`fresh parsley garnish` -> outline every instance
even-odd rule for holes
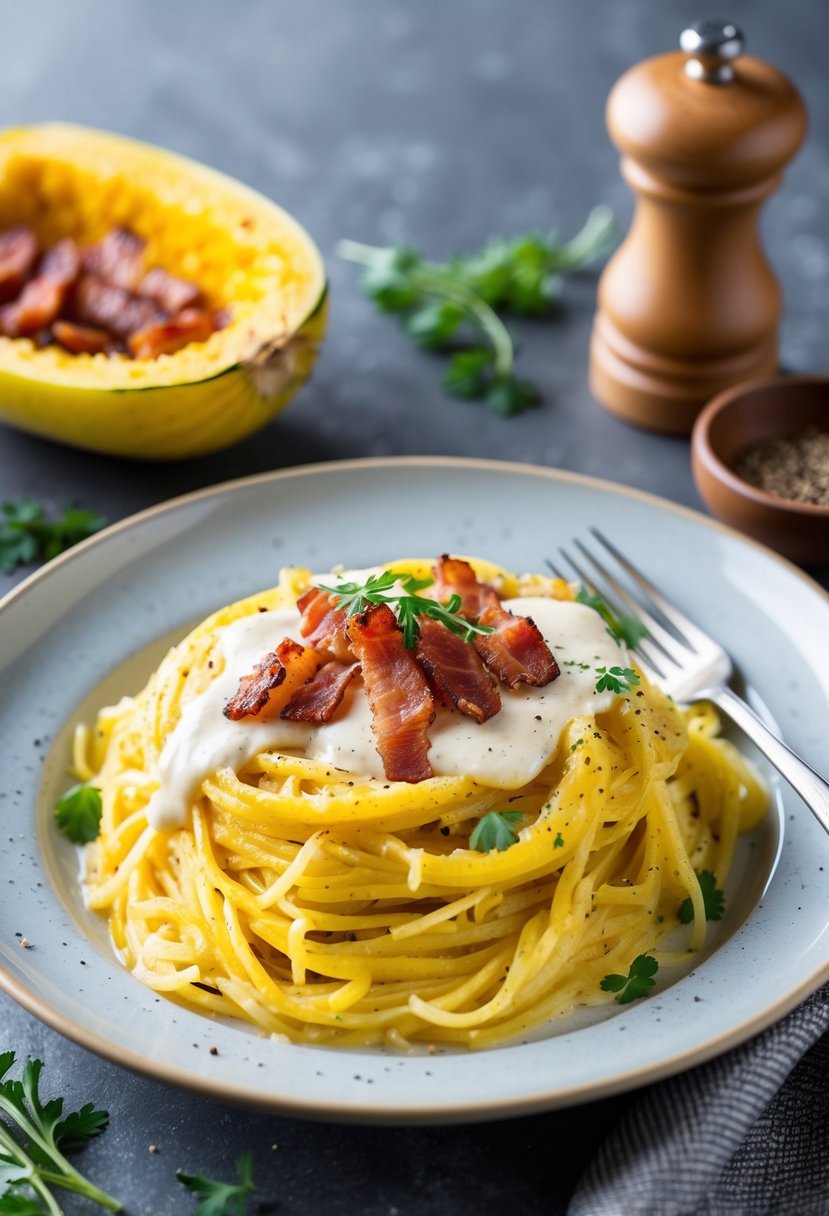
[[[375,247],[348,240],[339,243],[340,256],[364,266],[363,289],[382,311],[403,314],[404,329],[417,344],[440,351],[463,342],[463,349],[455,351],[442,381],[447,392],[457,397],[483,399],[494,412],[504,415],[518,413],[537,403],[541,396],[535,384],[515,377],[513,341],[499,314],[547,316],[560,299],[563,274],[581,268],[608,249],[617,236],[610,209],[598,206],[591,212],[582,230],[571,241],[563,242],[553,234],[530,233],[511,239],[491,240],[480,252],[455,256],[442,263],[428,261],[412,246]]]
[[[188,1192],[198,1197],[199,1201],[195,1210],[195,1216],[244,1216],[247,1211],[247,1197],[256,1191],[252,1176],[252,1156],[250,1152],[244,1152],[236,1162],[236,1169],[239,1182],[235,1184],[216,1181],[200,1174],[191,1175],[178,1171],[176,1177]]]
[[[38,1201],[19,1194],[6,1191],[0,1198],[0,1212],[7,1216],[42,1216],[46,1210]],[[0,1185],[12,1180],[14,1170],[10,1166],[11,1172],[0,1163]]]
[[[563,847],[565,842],[561,832],[558,832],[553,842],[553,847],[558,848]]]
[[[718,921],[723,917],[725,902],[725,894],[723,890],[717,887],[715,875],[710,870],[703,870],[697,875],[704,902],[705,916],[707,921]],[[677,914],[681,923],[688,924],[694,920],[694,910],[691,898],[687,897],[679,906]]]
[[[600,983],[601,990],[617,993],[616,1001],[621,1004],[628,1003],[638,998],[647,996],[655,984],[654,977],[660,965],[652,955],[642,954],[635,958],[631,964],[627,975],[613,973],[605,976]]]
[[[52,558],[101,529],[107,521],[92,511],[72,506],[66,507],[62,515],[52,520],[48,520],[43,506],[33,499],[24,499],[18,502],[5,502],[0,505],[0,572],[10,574],[16,567]]]
[[[520,812],[508,812],[489,811],[481,818],[470,836],[469,847],[483,853],[488,853],[494,849],[500,852],[506,850],[518,842],[518,836],[513,826],[524,818]]]
[[[365,610],[369,605],[386,603],[395,606],[397,618],[402,630],[404,647],[411,649],[415,644],[419,630],[418,618],[425,615],[440,622],[469,643],[475,635],[492,633],[492,628],[470,621],[458,614],[462,602],[461,595],[454,594],[444,603],[421,596],[416,593],[432,583],[433,579],[418,579],[387,570],[379,574],[369,576],[365,583],[343,582],[331,586],[320,583],[315,584],[319,589],[336,596],[336,607],[343,610],[349,618]],[[403,587],[402,593],[394,590],[396,583]]]
[[[582,584],[577,591],[576,602],[583,604],[595,610],[603,619],[611,636],[620,644],[624,645],[633,650],[647,633],[647,629],[639,618],[630,614],[615,615],[606,602],[599,594],[589,592]]]
[[[86,844],[98,837],[102,806],[100,789],[85,783],[74,786],[64,794],[55,807],[55,814],[58,827],[74,844]]]
[[[492,373],[493,356],[490,351],[480,348],[472,348],[467,350],[462,350],[454,354],[442,378],[442,384],[450,395],[465,399],[475,399],[485,396]]]
[[[596,692],[600,693],[606,691],[618,694],[630,692],[632,688],[640,683],[639,675],[632,669],[627,667],[613,666],[608,669],[604,666],[595,668],[598,678],[595,687]]]
[[[67,1161],[61,1150],[72,1151],[102,1132],[107,1125],[108,1113],[96,1109],[91,1103],[63,1117],[64,1098],[55,1098],[43,1103],[39,1093],[39,1084],[43,1063],[37,1059],[27,1059],[21,1080],[3,1079],[0,1085],[0,1192],[0,1212],[37,1216],[47,1213],[58,1216],[61,1210],[51,1188],[62,1188],[85,1197],[111,1211],[120,1211],[122,1204],[86,1179]],[[15,1052],[0,1052],[0,1078],[5,1078],[15,1062]]]

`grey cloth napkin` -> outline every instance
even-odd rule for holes
[[[577,1186],[567,1216],[828,1216],[829,1207],[829,984],[778,1023],[740,1047],[693,1070],[648,1088],[634,1103],[603,1144]]]

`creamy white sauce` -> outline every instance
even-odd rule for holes
[[[156,770],[159,787],[148,805],[148,820],[155,828],[164,829],[182,825],[205,777],[223,766],[239,771],[257,752],[287,750],[362,776],[384,779],[382,764],[375,745],[368,701],[360,678],[354,679],[334,720],[321,726],[275,720],[259,722],[250,718],[229,722],[222,711],[243,677],[287,636],[302,641],[297,610],[258,613],[238,620],[222,630],[217,648],[225,666],[207,689],[184,707],[180,720],[164,745]],[[503,602],[513,613],[532,617],[559,663],[561,675],[543,689],[520,685],[514,690],[499,687],[503,707],[497,715],[481,725],[455,711],[439,707],[429,731],[431,743],[429,758],[435,775],[469,775],[499,789],[516,789],[534,778],[554,756],[564,727],[572,718],[609,709],[615,700],[614,693],[596,693],[597,668],[629,664],[628,653],[611,638],[600,616],[588,606],[538,597],[527,597]]]

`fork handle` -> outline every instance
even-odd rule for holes
[[[743,699],[725,686],[704,690],[699,698],[712,701],[748,736],[808,806],[825,831],[829,834],[829,784],[768,728]]]

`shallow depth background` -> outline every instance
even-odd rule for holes
[[[58,119],[100,126],[159,143],[212,164],[275,198],[309,228],[328,262],[332,289],[330,333],[315,378],[282,418],[231,452],[184,465],[150,466],[92,457],[0,428],[0,501],[31,494],[56,507],[75,499],[113,519],[177,493],[252,472],[339,457],[434,453],[500,457],[589,472],[700,506],[691,482],[687,441],[634,431],[600,410],[586,391],[586,361],[596,274],[569,281],[558,320],[518,325],[520,371],[543,386],[544,404],[519,418],[499,419],[478,404],[450,400],[439,389],[441,361],[417,350],[358,293],[358,271],[333,254],[341,236],[379,244],[408,240],[439,256],[533,227],[575,233],[592,205],[607,202],[625,227],[633,207],[603,126],[604,101],[613,80],[638,59],[673,47],[684,24],[707,13],[685,3],[659,5],[647,0],[332,0],[156,3],[37,0],[6,2],[0,60],[0,124]],[[123,1198],[129,1212],[171,1216],[193,1208],[173,1179],[176,1167],[229,1177],[239,1150],[252,1148],[260,1191],[286,1215],[478,1216],[509,1204],[531,1216],[562,1211],[575,1180],[624,1098],[560,1114],[452,1130],[363,1129],[314,1125],[237,1111],[129,1075],[60,1039],[0,996],[0,1046],[46,1059],[45,1090],[104,1104],[112,1111],[112,1128],[80,1159],[89,1174]],[[823,0],[733,0],[725,16],[745,26],[750,50],[788,71],[802,88],[813,119],[809,141],[764,215],[765,244],[785,287],[782,362],[793,371],[827,370],[825,324],[829,290],[829,159],[826,130],[829,89],[823,47],[829,14]],[[7,853],[0,875],[3,891],[13,863]],[[482,1067],[498,1068],[495,1055],[482,1059]],[[0,592],[15,581],[0,575]]]
[[[56,446],[3,433],[0,442],[4,495],[29,492],[36,481],[58,500],[70,493],[116,516],[182,490],[253,471],[320,459],[406,453],[492,455],[574,469],[657,490],[695,504],[684,440],[637,433],[595,407],[586,390],[586,360],[595,284],[593,274],[568,283],[560,319],[519,325],[520,371],[540,382],[546,396],[541,408],[505,422],[475,404],[446,399],[438,387],[443,361],[417,350],[358,293],[359,269],[336,258],[333,247],[343,235],[373,243],[414,242],[435,256],[480,246],[490,235],[553,227],[570,236],[596,202],[610,203],[625,226],[633,207],[604,128],[604,100],[614,80],[636,60],[675,46],[679,30],[699,13],[692,4],[657,5],[647,0],[557,0],[549,5],[530,0],[332,0],[158,3],[34,0],[4,5],[5,35],[0,53],[0,121],[7,124],[58,118],[122,131],[206,161],[276,198],[307,226],[328,261],[332,290],[331,330],[314,382],[282,419],[232,451],[182,467],[142,467],[90,457],[71,459]],[[765,215],[766,245],[783,281],[787,302],[781,354],[786,367],[810,371],[821,367],[829,286],[829,158],[825,136],[829,94],[819,36],[829,19],[823,0],[734,0],[728,15],[745,26],[750,51],[769,58],[797,79],[812,113],[812,136]]]

